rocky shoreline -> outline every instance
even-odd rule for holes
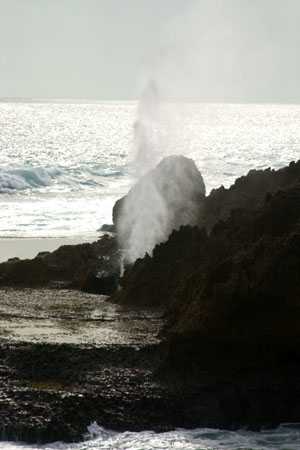
[[[165,401],[162,389],[154,380],[153,371],[158,364],[157,335],[163,321],[159,311],[129,311],[107,302],[106,298],[67,290],[27,289],[19,291],[9,289],[0,291],[8,308],[2,308],[0,316],[1,342],[1,378],[0,399],[1,435],[4,440],[34,442],[69,441],[80,440],[91,422],[96,421],[109,428],[124,429],[138,429],[142,426],[149,427],[152,422],[157,428],[167,426],[167,419],[163,420],[163,414],[159,405]],[[150,415],[151,409],[158,412],[157,417]],[[149,410],[149,416],[144,414],[145,410]]]
[[[95,243],[63,247],[52,253],[42,253],[32,260],[23,261],[14,259],[0,265],[0,422],[2,438],[29,442],[72,441],[81,439],[88,425],[94,421],[108,428],[120,430],[167,430],[178,427],[262,428],[276,426],[283,422],[300,422],[300,161],[280,170],[252,171],[228,189],[222,187],[203,198],[199,198],[199,209],[194,215],[198,220],[191,226],[176,226],[167,241],[157,246],[151,256],[146,256],[127,266],[124,276],[120,278],[121,250],[116,235],[107,235]],[[114,216],[117,223],[118,212],[115,208]]]

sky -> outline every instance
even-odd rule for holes
[[[200,101],[255,102],[300,102],[300,0],[0,0],[0,97],[63,98],[106,100],[135,100],[146,83],[152,79],[156,81],[163,95],[167,97]]]

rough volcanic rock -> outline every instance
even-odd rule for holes
[[[277,189],[274,181],[272,188],[275,193],[256,197],[255,207],[244,200],[245,208],[233,209],[226,218],[216,223],[209,233],[204,229],[185,227],[173,232],[167,242],[156,247],[152,258],[148,256],[136,262],[126,273],[122,281],[123,289],[114,296],[115,300],[123,304],[165,306],[166,325],[161,335],[163,339],[160,373],[167,380],[175,380],[184,393],[188,385],[193,386],[192,391],[195,401],[191,401],[189,410],[193,417],[207,417],[207,426],[212,426],[212,418],[219,420],[219,426],[235,427],[239,424],[259,428],[263,425],[273,426],[283,421],[299,422],[300,418],[299,397],[300,337],[300,201],[299,162],[277,173],[264,173],[280,180]]]
[[[239,340],[244,338],[257,339],[300,339],[300,188],[300,184],[285,191],[281,191],[269,198],[261,209],[255,212],[241,211],[234,211],[226,222],[217,224],[209,237],[204,264],[195,265],[193,273],[186,280],[177,296],[177,305],[181,305],[170,329],[173,333],[187,334],[198,333],[204,336],[229,337]]]
[[[158,305],[165,306],[177,304],[180,297],[179,293],[184,287],[189,293],[192,289],[195,283],[202,286],[205,277],[212,277],[216,267],[220,267],[219,271],[224,277],[232,265],[232,258],[240,258],[239,253],[243,256],[247,249],[254,252],[254,246],[270,246],[270,252],[275,251],[275,241],[271,244],[273,238],[267,237],[267,225],[273,233],[282,228],[286,238],[291,229],[296,230],[299,210],[298,201],[298,187],[300,183],[300,161],[278,171],[251,171],[247,176],[237,180],[234,186],[227,190],[223,188],[212,192],[201,205],[202,215],[200,215],[199,228],[183,227],[178,231],[172,233],[167,242],[157,246],[153,252],[153,256],[137,260],[133,267],[127,270],[122,281],[123,289],[115,295],[115,299],[121,303],[130,304]],[[251,255],[254,264],[259,262],[259,255]],[[259,276],[259,272],[256,268],[254,278]],[[181,301],[185,306],[189,300]],[[195,272],[196,281],[192,280]],[[233,208],[237,205],[244,208]],[[271,192],[278,192],[272,196]],[[210,228],[216,222],[215,226]]]
[[[300,337],[300,183],[294,182],[290,187],[267,196],[263,205],[255,210],[245,209],[232,210],[228,219],[217,223],[209,234],[203,229],[184,227],[172,233],[168,241],[156,247],[152,258],[148,257],[137,261],[131,269],[126,272],[122,281],[123,289],[115,295],[116,301],[125,304],[159,305],[167,307],[169,320],[167,329],[168,335],[176,339],[180,336],[184,340],[193,335],[193,346],[202,339],[212,339],[220,341],[228,338],[238,346],[244,341],[273,341],[282,340],[289,342]]]
[[[120,274],[117,266],[114,271],[105,271],[89,272],[81,286],[81,290],[85,292],[103,295],[112,295],[117,289],[119,284],[119,280]]]
[[[117,242],[115,238],[106,235],[99,240],[93,243],[87,243],[76,245],[65,245],[61,247],[53,252],[47,252],[39,253],[34,259],[28,260],[24,260],[14,259],[0,264],[0,286],[25,286],[29,287],[34,286],[68,286],[76,288],[84,287],[87,291],[89,285],[88,281],[93,273],[98,273],[103,270],[107,273],[116,272],[119,266],[119,256]]]
[[[99,230],[99,231],[107,233],[115,233],[116,231],[115,226],[112,224],[103,224]]]
[[[200,217],[199,226],[204,226],[210,231],[218,221],[227,219],[230,215],[231,211],[235,209],[241,209],[254,210],[260,208],[264,203],[266,196],[288,188],[300,182],[300,160],[297,162],[291,162],[288,166],[278,170],[271,169],[261,170],[252,170],[245,176],[239,177],[229,189],[225,189],[223,186],[217,189],[213,189],[209,196],[205,198],[204,210]]]
[[[162,160],[157,167],[142,177],[124,198],[117,201],[113,209],[113,221],[116,227],[120,244],[124,249],[133,248],[133,259],[151,252],[156,243],[165,241],[173,230],[188,224],[193,225],[198,222],[202,204],[205,194],[205,186],[202,177],[193,160],[180,156],[169,156]]]
[[[299,163],[277,172],[265,172],[266,176],[279,180],[277,186],[261,188],[251,203],[236,192],[236,198],[244,199],[224,217],[213,226],[214,218],[206,228],[185,226],[172,233],[167,241],[154,249],[153,254],[137,261],[126,273],[122,281],[122,290],[113,298],[123,305],[112,304],[105,299],[73,291],[46,290],[0,289],[0,423],[2,438],[35,442],[78,440],[92,421],[115,430],[165,430],[178,427],[258,428],[277,425],[282,422],[300,422],[300,183],[298,179]],[[116,241],[106,238],[97,243],[74,250],[62,248],[53,254],[43,254],[31,262],[13,261],[0,265],[0,272],[8,284],[47,283],[51,280],[67,280],[76,285],[88,268],[94,271],[101,255],[104,268],[113,251],[117,251]],[[162,321],[161,311],[124,307],[125,304],[165,307],[165,315]],[[55,271],[49,271],[51,260],[59,268]],[[233,196],[231,188],[224,195]]]
[[[159,363],[158,340],[157,335],[162,323],[160,312],[123,310],[117,305],[109,303],[105,298],[71,290],[37,289],[6,289],[0,289],[0,423],[1,439],[8,440],[34,442],[72,441],[82,439],[88,425],[95,421],[110,429],[128,430],[153,429],[162,430],[172,428],[176,415],[168,416],[167,411],[174,395],[171,390],[155,380],[154,372]]]
[[[95,421],[106,428],[123,431],[157,430],[164,431],[180,427],[188,428],[207,427],[234,429],[242,427],[258,429],[264,426],[276,426],[282,422],[300,421],[300,382],[299,373],[300,359],[299,340],[288,346],[292,356],[287,357],[285,342],[281,341],[275,349],[270,347],[265,351],[266,359],[257,358],[263,349],[259,341],[255,346],[241,340],[239,350],[233,353],[230,340],[223,340],[216,353],[215,341],[201,340],[189,336],[190,340],[160,344],[158,334],[164,322],[159,310],[125,309],[102,298],[76,291],[45,289],[0,289],[0,428],[2,440],[35,442],[74,441],[82,439],[88,425]]]
[[[156,246],[151,257],[147,255],[143,258],[137,260],[133,266],[129,266],[125,272],[124,276],[120,281],[121,289],[114,294],[113,298],[115,302],[122,304],[141,306],[158,307],[168,307],[174,300],[176,291],[180,285],[194,269],[195,263],[199,257],[205,258],[205,248],[203,244],[207,239],[207,234],[205,230],[194,227],[181,227],[179,231],[173,231],[167,242]],[[202,251],[204,252],[199,251],[199,245]]]

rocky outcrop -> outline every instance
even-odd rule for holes
[[[240,179],[229,189],[220,188],[205,199],[201,195],[196,213],[198,226],[184,226],[172,232],[167,241],[156,246],[151,257],[147,255],[128,267],[121,281],[122,289],[115,292],[112,304],[105,298],[72,290],[36,289],[25,290],[24,286],[50,286],[63,284],[96,292],[108,292],[115,289],[119,273],[119,253],[116,238],[106,237],[93,244],[62,248],[51,254],[45,253],[30,261],[13,260],[0,265],[1,286],[15,286],[0,289],[0,425],[2,438],[38,442],[59,440],[72,441],[80,439],[89,423],[96,421],[103,426],[118,430],[136,430],[151,429],[160,431],[178,427],[252,428],[276,426],[282,422],[300,422],[300,166],[299,162],[278,171],[255,171]]]
[[[252,171],[246,176],[236,181],[235,185],[228,189],[222,188],[211,193],[201,205],[202,214],[196,228],[184,227],[172,233],[167,242],[157,246],[153,252],[153,256],[140,259],[127,271],[121,282],[123,289],[115,295],[116,301],[126,304],[159,305],[166,307],[180,303],[185,307],[189,304],[191,290],[195,288],[199,296],[203,286],[211,279],[211,289],[213,293],[218,287],[213,275],[218,267],[218,276],[225,277],[228,271],[240,266],[240,260],[247,257],[253,262],[251,287],[254,281],[258,283],[265,274],[260,271],[266,262],[260,260],[260,254],[254,252],[256,247],[265,248],[261,255],[268,255],[270,261],[274,262],[276,245],[280,229],[283,235],[278,245],[287,245],[285,241],[291,232],[297,233],[299,208],[298,191],[300,183],[300,161],[278,171]],[[245,279],[245,275],[234,273],[232,289],[241,289]],[[288,282],[278,278],[284,284],[281,289],[288,289]],[[230,291],[224,291],[224,296],[231,297]],[[290,253],[287,258],[293,258],[294,254]],[[237,204],[240,208],[234,208]]]
[[[118,288],[120,275],[119,268],[117,266],[108,271],[90,271],[87,275],[84,281],[81,286],[81,290],[84,292],[97,294],[104,295],[112,295]]]
[[[205,259],[205,248],[204,243],[207,239],[207,232],[196,227],[183,227],[178,231],[173,231],[167,242],[159,245],[155,247],[152,258],[148,255],[142,259],[138,259],[132,267],[129,266],[120,282],[121,288],[112,298],[116,302],[125,305],[168,308],[175,300],[175,294],[179,287],[193,271],[199,257]]]
[[[180,334],[199,333],[199,335],[223,338],[229,337],[236,340],[247,339],[253,340],[276,339],[290,340],[299,339],[300,309],[300,187],[300,183],[285,191],[281,191],[268,198],[263,207],[255,212],[241,211],[234,211],[228,220],[217,224],[202,246],[206,256],[203,264],[198,258],[198,264],[182,285],[176,296],[176,304],[180,306],[170,325],[170,331]]]
[[[92,422],[113,430],[128,431],[154,430],[164,431],[176,428],[207,427],[234,429],[242,427],[258,429],[264,426],[276,426],[281,422],[300,421],[299,345],[295,340],[292,356],[288,362],[284,342],[277,346],[277,356],[274,360],[274,351],[269,347],[265,361],[257,357],[263,350],[258,341],[256,347],[240,342],[239,354],[233,354],[230,341],[223,341],[217,353],[214,341],[196,339],[172,341],[161,343],[157,335],[165,323],[160,312],[140,309],[123,309],[101,297],[68,290],[38,289],[0,289],[0,428],[2,439],[38,443],[81,440]]]
[[[164,332],[169,344],[169,357],[183,365],[182,359],[178,358],[180,345],[185,349],[181,355],[189,355],[188,345],[193,355],[192,361],[204,358],[203,348],[214,346],[213,354],[222,354],[223,343],[228,341],[235,357],[241,362],[239,354],[243,347],[256,346],[258,341],[266,350],[269,346],[274,349],[285,347],[287,353],[300,339],[300,202],[299,163],[291,164],[288,168],[273,173],[272,177],[279,180],[279,190],[273,194],[269,193],[264,195],[264,202],[254,210],[251,203],[248,208],[232,210],[228,218],[220,221],[213,227],[209,234],[205,229],[186,227],[172,233],[168,241],[156,247],[153,256],[138,260],[132,268],[126,272],[122,282],[123,289],[116,294],[115,300],[123,304],[128,304],[153,306],[158,305],[166,307],[168,322]],[[273,179],[273,189],[277,190]],[[230,188],[227,195],[232,196]],[[265,176],[271,176],[268,170]],[[205,358],[209,359],[206,351]]]
[[[61,441],[67,442],[81,440],[90,424],[94,421],[109,429],[121,431],[138,431],[145,430],[166,431],[176,428],[208,427],[234,429],[242,427],[258,430],[262,427],[277,427],[281,421],[292,423],[300,420],[298,367],[295,363],[287,370],[284,365],[256,368],[248,367],[248,371],[229,370],[228,365],[221,371],[219,366],[214,368],[206,366],[199,375],[189,369],[180,376],[174,371],[158,378],[157,371],[160,359],[158,347],[140,347],[138,351],[131,347],[91,348],[71,345],[1,344],[0,348],[1,374],[1,387],[0,426],[2,439],[38,443]]]
[[[75,245],[65,245],[53,252],[47,252],[39,253],[34,259],[28,260],[13,259],[1,264],[0,265],[0,286],[27,287],[47,286],[54,287],[66,287],[81,288],[88,292],[90,291],[101,294],[111,294],[113,291],[113,283],[108,283],[109,276],[115,277],[119,270],[119,255],[117,242],[115,238],[105,235],[99,240],[93,243],[87,243]],[[103,280],[103,290],[102,287],[102,278]]]
[[[294,185],[295,183],[300,182],[300,160],[297,162],[291,162],[288,166],[278,170],[271,169],[261,170],[252,170],[245,176],[238,178],[232,186],[228,189],[221,187],[212,191],[205,201],[204,211],[200,218],[198,226],[204,226],[210,231],[218,221],[228,219],[232,210],[239,209],[255,210],[263,206],[266,196],[277,192],[280,190],[285,190]]]
[[[1,438],[7,440],[35,442],[73,441],[82,439],[93,420],[108,428],[137,430],[150,427],[159,429],[170,428],[172,421],[167,416],[163,388],[155,382],[154,373],[159,361],[156,336],[162,322],[159,313],[119,311],[117,305],[111,305],[102,297],[69,290],[39,289],[0,289],[0,424]]]
[[[162,332],[160,376],[176,381],[184,393],[189,387],[198,400],[191,401],[190,410],[194,417],[207,417],[209,426],[216,426],[209,418],[220,420],[219,425],[230,427],[245,425],[260,428],[262,424],[272,426],[285,421],[298,422],[300,418],[299,393],[300,342],[300,167],[299,162],[279,171],[252,172],[228,190],[222,189],[205,200],[205,207],[211,214],[206,225],[201,228],[184,227],[172,233],[167,242],[155,247],[152,258],[148,256],[139,260],[127,270],[122,281],[123,289],[115,295],[114,299],[122,304],[154,306],[160,305],[165,308],[166,323]],[[261,180],[260,189],[255,189],[255,177]],[[230,210],[230,205],[237,205],[242,207]]]
[[[140,256],[144,256],[146,252],[150,254],[157,243],[165,241],[173,230],[183,225],[194,225],[199,221],[201,213],[201,205],[205,196],[205,186],[202,177],[193,160],[180,156],[170,156],[163,159],[156,167],[141,178],[125,197],[117,201],[113,209],[113,220],[117,231],[120,244],[130,262]]]
[[[159,195],[163,200],[169,212],[173,222],[173,228],[177,228],[181,225],[187,224],[182,222],[185,216],[190,214],[189,208],[194,202],[202,199],[205,195],[205,185],[201,174],[192,160],[183,156],[178,156],[174,155],[165,158],[158,164],[156,168],[147,173],[135,184],[128,194],[116,202],[113,209],[113,223],[117,229],[120,224],[122,210],[127,202],[133,204],[135,199],[139,197],[141,191],[146,190],[154,184]],[[152,204],[146,204],[142,207],[151,209]]]

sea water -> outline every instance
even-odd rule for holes
[[[133,153],[133,127],[137,112],[137,106],[135,102],[78,103],[18,103],[0,103],[0,238],[20,238],[94,236],[103,223],[111,223],[111,210],[115,200],[125,194],[133,183],[129,168]],[[204,178],[208,192],[222,184],[229,187],[237,177],[247,173],[250,169],[279,168],[300,157],[300,105],[244,105],[202,104],[184,104],[177,108],[169,128],[168,150],[161,154],[180,153],[194,159]],[[233,432],[227,431],[199,429],[193,431],[181,430],[159,434],[148,431],[137,433],[113,433],[94,424],[89,428],[85,443],[73,444],[56,443],[44,446],[0,442],[0,450],[34,450],[38,449],[89,450],[114,449],[146,450],[155,449],[224,449],[228,450],[247,449],[269,450],[273,449],[300,450],[300,426],[283,425],[276,430],[257,433],[242,431]]]
[[[0,103],[0,238],[18,237],[22,238],[94,236],[103,223],[112,223],[111,212],[114,202],[127,192],[133,181],[128,170],[133,153],[133,127],[137,113],[137,105],[133,102],[118,103],[114,102],[86,104],[58,103],[19,103]],[[243,105],[199,104],[195,103],[171,107],[175,110],[168,123],[166,149],[161,149],[163,154],[181,153],[194,159],[203,175],[208,191],[222,184],[229,186],[235,179],[253,168],[280,167],[300,157],[300,105]]]
[[[296,450],[300,449],[300,426],[294,425],[283,425],[275,430],[263,431],[259,433],[246,431],[226,431],[210,429],[183,430],[179,430],[163,433],[155,433],[151,431],[146,431],[138,433],[127,432],[119,433],[106,430],[100,427],[96,424],[92,424],[89,428],[89,432],[84,442],[73,444],[54,443],[50,445],[30,445],[0,442],[1,450],[118,450],[222,450]]]

